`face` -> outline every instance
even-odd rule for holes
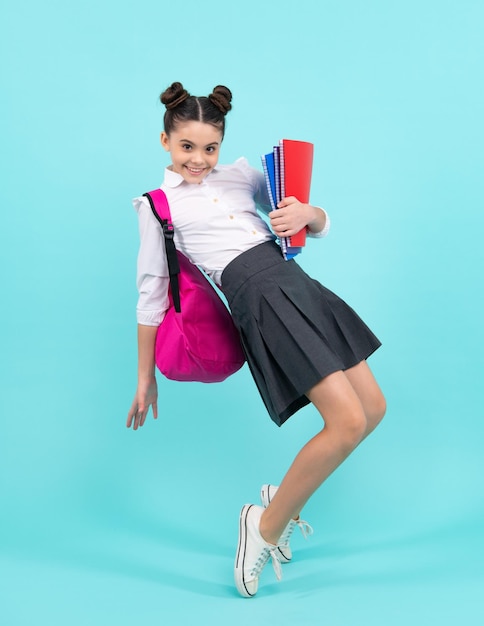
[[[170,152],[172,161],[172,170],[180,174],[186,182],[194,184],[200,183],[217,164],[222,138],[222,132],[212,125],[197,121],[191,121],[179,125],[168,136],[164,131],[161,135],[161,142],[164,149]]]

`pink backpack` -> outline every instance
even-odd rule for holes
[[[155,347],[155,361],[158,368],[165,377],[179,381],[220,382],[241,368],[245,360],[238,333],[229,311],[215,290],[199,269],[177,250],[174,243],[174,229],[166,196],[160,188],[146,194],[154,214],[161,226],[164,237],[170,280],[170,306],[157,332]]]

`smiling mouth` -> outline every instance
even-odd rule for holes
[[[188,166],[185,166],[189,173],[195,176],[197,176],[204,172],[205,170],[205,168],[192,168]]]

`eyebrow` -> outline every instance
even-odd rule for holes
[[[180,139],[179,143],[187,143],[191,145],[193,145],[195,144],[191,141],[187,139]],[[203,147],[207,147],[215,145],[219,146],[219,142],[215,142],[217,141],[210,143]]]

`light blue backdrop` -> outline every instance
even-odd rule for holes
[[[2,283],[1,335],[0,540],[1,577],[0,620],[1,626],[165,624],[329,624],[337,626],[482,623],[484,497],[483,492],[482,324],[484,92],[482,86],[484,5],[480,2],[314,0],[225,3],[89,0],[82,3],[24,0],[1,8],[1,261]],[[243,154],[258,168],[260,155],[282,137],[313,141],[316,149],[311,200],[326,207],[334,223],[328,240],[308,243],[300,264],[350,302],[385,343],[370,362],[389,400],[387,421],[321,489],[304,512],[317,531],[309,543],[294,539],[295,562],[286,568],[280,585],[265,571],[256,600],[239,600],[231,582],[239,506],[256,499],[261,482],[278,482],[298,448],[320,427],[320,418],[308,407],[279,430],[269,421],[246,368],[221,386],[186,385],[160,381],[160,419],[134,434],[123,426],[136,384],[135,270],[138,228],[130,198],[158,185],[167,159],[158,142],[163,111],[157,94],[176,79],[196,94],[208,94],[217,83],[227,84],[235,94],[221,161],[230,161]]]

